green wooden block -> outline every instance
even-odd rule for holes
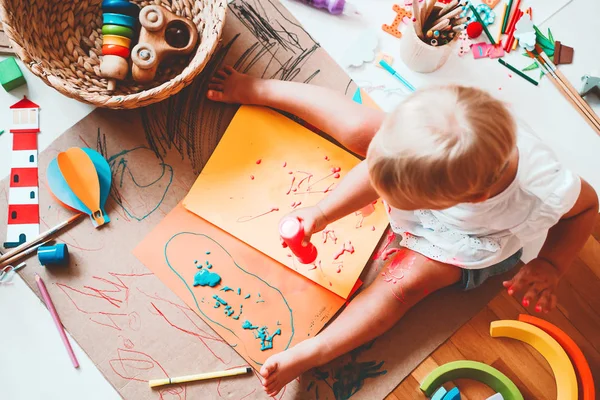
[[[27,83],[14,57],[10,57],[0,62],[0,83],[6,91],[10,91]]]

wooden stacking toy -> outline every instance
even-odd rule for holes
[[[175,55],[185,55],[191,53],[196,45],[198,38],[198,30],[192,21],[178,16],[163,7],[155,5],[150,5],[143,8],[139,15],[141,30],[138,44],[132,50],[131,57],[133,62],[132,75],[135,81],[142,83],[153,81],[158,67],[165,58]]]
[[[111,91],[115,90],[117,80],[124,80],[128,74],[129,66],[127,60],[130,54],[131,42],[135,35],[135,28],[140,10],[138,6],[126,0],[103,0],[102,4],[103,16],[103,26],[102,28],[103,40],[102,50],[103,58],[100,65],[100,71],[102,76],[108,79],[108,90]]]

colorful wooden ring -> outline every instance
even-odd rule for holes
[[[133,39],[134,35],[134,31],[128,27],[116,25],[103,25],[102,30],[102,34],[105,35],[115,35],[125,37],[131,39]]]
[[[129,56],[130,52],[129,48],[117,45],[111,44],[106,44],[102,46],[102,54],[105,55],[111,55],[118,56],[123,58],[127,58]]]
[[[447,393],[443,398],[443,400],[461,400],[460,392],[457,386],[448,391]]]
[[[477,12],[480,16],[483,23],[487,26],[493,24],[495,20],[496,15],[494,11],[491,9],[489,5],[483,3],[479,4],[475,7],[475,8]]]
[[[127,48],[129,48],[131,43],[131,39],[122,36],[112,35],[104,35],[103,38],[103,45],[116,45],[121,46]]]
[[[108,13],[103,13],[103,25],[117,25],[127,27],[133,29],[136,24],[136,19],[130,16],[120,14]]]
[[[140,9],[137,5],[126,0],[104,0],[102,3],[102,8],[103,12],[108,13],[122,14],[137,18],[138,14],[139,16]]]

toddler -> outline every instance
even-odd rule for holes
[[[457,86],[444,86],[417,90],[389,114],[362,106],[333,91],[305,84],[253,78],[226,67],[214,76],[209,86],[208,98],[217,101],[268,106],[294,114],[327,133],[352,151],[367,158],[349,172],[330,194],[314,206],[296,210],[290,214],[303,220],[306,240],[336,220],[361,209],[379,198],[385,201],[392,230],[401,237],[402,254],[397,253],[384,268],[385,274],[399,279],[390,280],[380,275],[371,285],[356,296],[336,319],[319,334],[269,358],[259,371],[267,395],[275,395],[288,383],[307,370],[326,363],[387,331],[414,305],[434,291],[455,284],[466,290],[474,289],[490,277],[508,271],[517,265],[525,243],[549,233],[538,257],[527,264],[511,279],[502,283],[510,295],[519,295],[524,306],[547,313],[557,305],[555,291],[560,277],[571,264],[591,233],[598,210],[598,199],[592,187],[562,165],[549,148],[524,129],[519,127],[504,104],[479,89]]]

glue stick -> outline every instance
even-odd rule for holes
[[[302,243],[305,237],[302,222],[297,218],[289,217],[282,220],[279,227],[279,232],[281,237],[300,262],[304,264],[309,264],[315,261],[317,256],[317,249],[310,241],[305,247]]]
[[[296,0],[301,2],[312,6],[316,8],[326,9],[330,14],[337,15],[344,13],[345,14],[358,13],[352,4],[346,3],[346,0]]]

